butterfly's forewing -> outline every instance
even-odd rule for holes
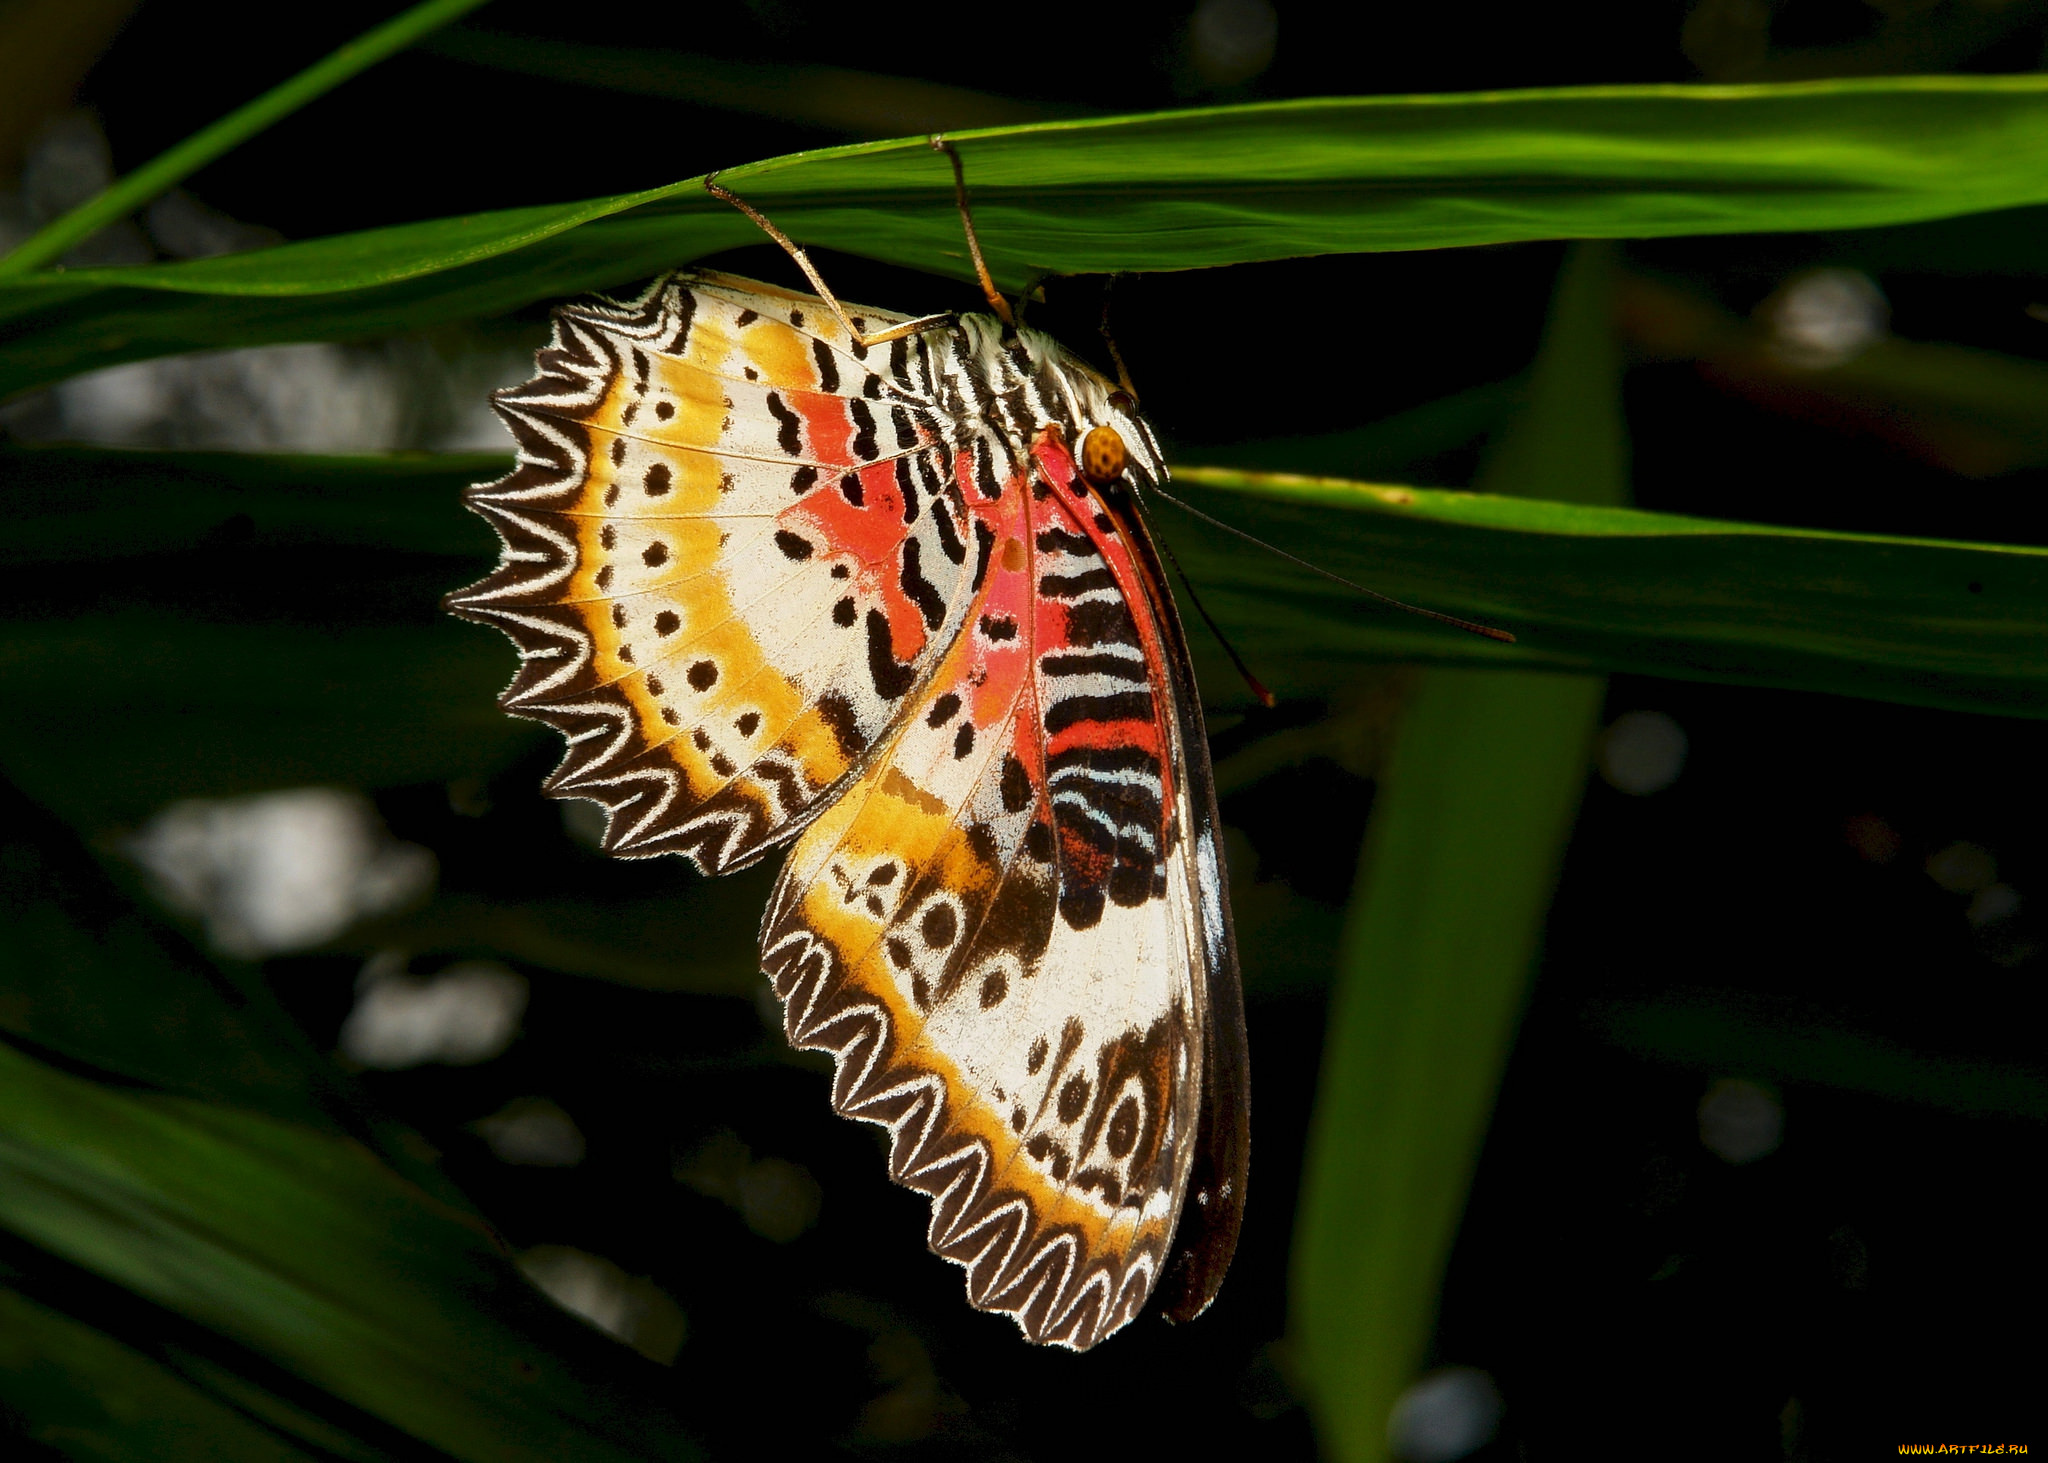
[[[1245,1164],[1242,1014],[1200,714],[1181,633],[1142,523],[1127,499],[1103,502],[1078,480],[1066,445],[1113,416],[1141,448],[1132,475],[1157,480],[1157,455],[1099,378],[1041,335],[1004,333],[982,318],[864,353],[812,299],[721,276],[687,273],[624,305],[598,301],[564,310],[538,379],[500,398],[523,448],[515,474],[472,495],[508,543],[501,570],[453,603],[510,631],[527,659],[504,704],[564,727],[573,745],[551,788],[605,802],[620,852],[681,851],[715,872],[796,837],[763,925],[763,957],[795,1044],[834,1052],[838,1110],[890,1127],[892,1176],[933,1196],[932,1247],[965,1266],[974,1304],[1014,1315],[1031,1339],[1085,1348],[1129,1320],[1164,1279],[1167,1314],[1180,1320],[1207,1305],[1235,1243]]]
[[[862,351],[814,298],[702,273],[664,280],[633,301],[586,300],[559,311],[537,378],[496,398],[519,446],[519,465],[507,479],[472,490],[468,502],[497,528],[507,547],[498,572],[450,599],[454,611],[502,627],[520,647],[523,665],[501,704],[561,728],[572,745],[549,790],[599,801],[610,811],[606,848],[627,855],[682,852],[712,873],[736,867],[788,837],[885,731],[952,633],[944,618],[966,572],[965,528],[940,490],[949,465],[926,394],[929,367],[921,341]]]

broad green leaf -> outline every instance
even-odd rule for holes
[[[238,1375],[230,1358],[212,1386],[288,1440],[327,1448],[332,1427],[356,1440],[344,1456],[382,1456],[393,1434],[465,1460],[653,1459],[696,1456],[671,1419],[614,1379],[630,1373],[617,1350],[532,1294],[474,1220],[407,1183],[358,1145],[277,1119],[188,1099],[107,1087],[0,1044],[0,1225],[38,1249],[188,1320],[289,1379],[292,1391],[334,1399],[310,1420],[277,1397],[262,1372]],[[157,1419],[129,1419],[130,1447]],[[64,1344],[45,1327],[44,1350]]]
[[[1290,1324],[1318,1431],[1330,1457],[1352,1463],[1387,1457],[1389,1411],[1426,1356],[1440,1284],[1509,1047],[1578,800],[1605,687],[1601,677],[1432,669],[1420,677],[1377,792],[1332,998],[1297,1222]],[[1567,258],[1525,408],[1492,452],[1481,481],[1506,491],[1618,503],[1628,492],[1618,350],[1612,335],[1611,268],[1605,252],[1582,247]]]
[[[0,763],[32,796],[76,826],[102,831],[131,826],[175,797],[216,796],[319,783],[379,787],[490,776],[532,745],[539,729],[505,716],[494,704],[510,673],[501,649],[457,624],[349,626],[220,623],[205,616],[136,610],[47,620],[0,620]],[[136,724],[138,706],[154,713],[146,729]]]
[[[1225,490],[1199,499],[1207,510],[1383,593],[1512,630],[1520,641],[1504,647],[1376,610],[1354,594],[1199,525],[1180,526],[1169,507],[1157,513],[1210,606],[1279,691],[1329,685],[1349,662],[1389,658],[1480,665],[1612,670],[1833,692],[1931,706],[2029,716],[2048,715],[2048,549],[1829,532],[1474,493],[1182,468],[1179,481]]]
[[[1933,219],[2048,202],[2048,80],[2034,75],[1862,79],[1764,86],[1637,86],[1301,101],[1052,123],[960,133],[982,237],[999,278],[1013,286],[1041,274],[1182,269],[1320,253],[1445,247],[1524,240],[1855,228]],[[0,349],[0,395],[122,359],[209,346],[362,335],[508,309],[540,298],[621,282],[759,237],[693,180],[615,197],[426,222],[199,262],[16,277],[0,289],[9,342]],[[811,151],[732,169],[721,175],[801,240],[966,278],[948,169],[920,138]]]

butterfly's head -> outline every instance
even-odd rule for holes
[[[1084,481],[1098,491],[1106,490],[1123,476],[1129,459],[1129,453],[1123,437],[1114,426],[1103,424],[1090,429],[1082,440],[1077,466]]]

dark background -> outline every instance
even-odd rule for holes
[[[1775,691],[1616,678],[1608,714],[1654,709],[1684,728],[1690,751],[1675,783],[1640,797],[1593,778],[1449,1276],[1433,1361],[1483,1367],[1506,1397],[1505,1422],[1477,1458],[1865,1459],[1905,1441],[2026,1441],[2039,1410],[2043,1268],[2037,1201],[2048,1078],[2040,1060],[2043,735],[2038,725]],[[892,1457],[1314,1456],[1284,1343],[1290,1227],[1335,941],[1371,799],[1372,737],[1357,756],[1303,756],[1225,797],[1246,924],[1244,959],[1257,1090],[1254,1185],[1241,1253],[1213,1312],[1180,1330],[1146,1319],[1087,1357],[1026,1348],[1010,1323],[966,1308],[957,1272],[923,1250],[924,1200],[885,1183],[876,1133],[832,1117],[819,1068],[788,1057],[753,1000],[641,991],[526,965],[534,995],[520,1041],[486,1065],[365,1076],[374,1097],[424,1132],[511,1245],[575,1244],[655,1279],[689,1316],[673,1385],[690,1427],[729,1455],[840,1450]],[[499,0],[468,25],[522,36],[929,79],[1046,107],[1117,111],[1262,97],[1947,69],[2034,70],[2048,10],[1824,1],[1523,7],[1279,5],[1271,64],[1240,80],[1202,71],[1186,5],[541,5]],[[1900,337],[2048,359],[2041,218],[2018,216],[1853,237],[1689,240],[1629,248],[1623,280],[1666,292],[1634,298],[1627,397],[1638,503],[1672,511],[1887,532],[2040,543],[2045,475],[2023,443],[1987,471],[1896,400],[1879,411],[1782,391],[1741,360],[1676,351],[1642,324],[1672,292],[1743,322],[1801,268],[1843,262],[1871,271]],[[1381,461],[1346,460],[1314,441],[1522,371],[1536,349],[1558,246],[1315,259],[1142,279],[1119,286],[1118,335],[1151,411],[1179,460],[1300,434],[1281,466],[1461,485],[1484,453],[1483,428]],[[383,64],[188,181],[211,207],[293,237],[639,188],[852,135],[762,114],[572,85],[420,52]],[[81,87],[125,171],[390,12],[387,5],[160,4],[144,3]],[[623,866],[586,851],[537,793],[552,745],[460,801],[438,786],[376,790],[392,832],[436,850],[443,893],[593,902],[657,898],[694,877],[674,861]],[[821,1195],[815,1227],[777,1243],[672,1174],[734,1135],[752,1154],[801,1166]],[[573,1113],[591,1146],[576,1169],[508,1168],[464,1125],[536,1091]],[[1753,1080],[1782,1106],[1782,1146],[1738,1165],[1703,1145],[1697,1107],[1720,1078]],[[335,1040],[361,959],[341,954],[273,960],[272,983],[320,1043]],[[955,284],[819,252],[841,294],[909,311],[973,303]],[[2019,912],[1975,926],[1926,861],[1961,840],[1988,850]],[[1373,699],[1213,718],[1219,766],[1326,713],[1370,724]],[[1039,321],[1087,350],[1098,283],[1052,281]],[[418,621],[479,566],[450,561],[444,582],[355,611]],[[306,617],[286,586],[251,586],[247,615]],[[763,884],[736,880],[717,918],[751,927]],[[793,272],[765,247],[723,262],[776,281]],[[337,601],[372,567],[332,566]],[[475,654],[512,661],[481,629]]]

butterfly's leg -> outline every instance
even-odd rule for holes
[[[715,197],[739,210],[761,229],[791,257],[852,338],[865,349],[925,331],[955,325],[956,317],[950,313],[936,314],[900,324],[873,334],[865,334],[855,326],[842,305],[808,257],[806,252],[757,209],[718,183],[715,172],[705,178],[705,189]]]
[[[929,140],[932,147],[946,156],[951,165],[954,177],[956,206],[980,285],[992,309],[1005,325],[1014,327],[1016,322],[1009,304],[996,288],[979,244],[968,200],[962,161],[956,149],[940,134],[933,134]]]

